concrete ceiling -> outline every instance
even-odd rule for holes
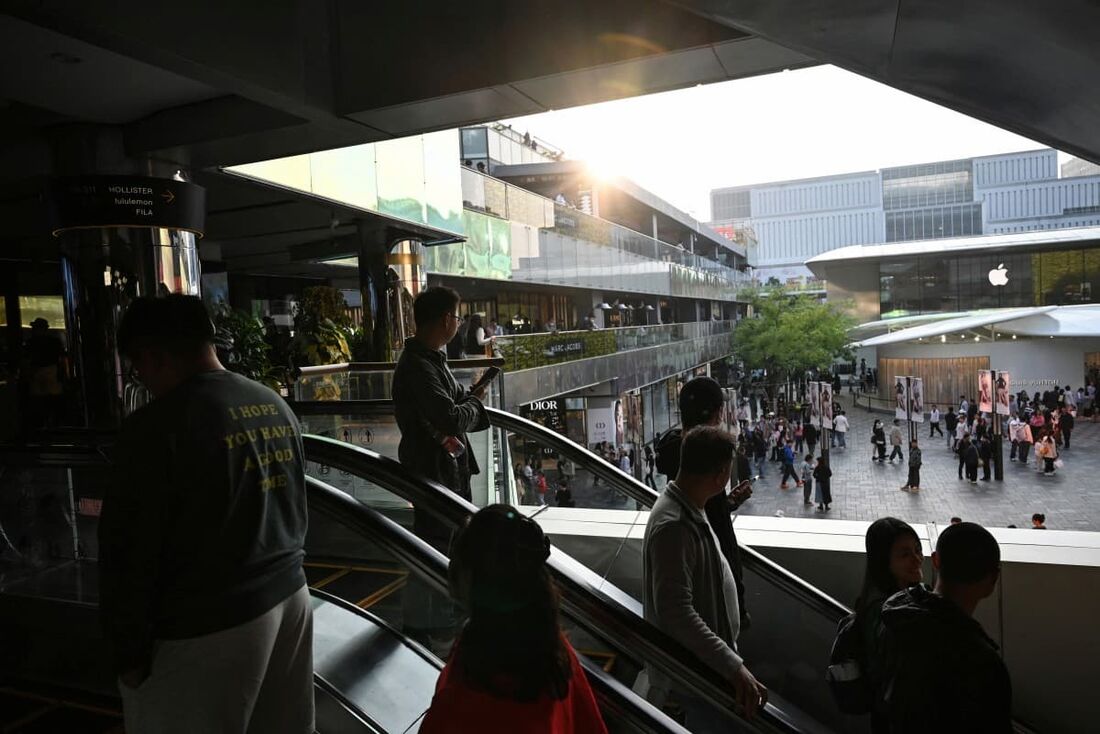
[[[0,84],[0,127],[13,132],[0,145],[18,149],[21,172],[54,173],[59,129],[91,124],[119,126],[122,146],[129,157],[168,160],[195,168],[241,163],[342,146],[813,64],[809,58],[659,0],[530,0],[521,3],[492,0],[470,3],[424,0],[414,5],[354,0],[285,0],[261,4],[205,0],[145,5],[99,0],[10,0],[0,21],[0,61],[19,74],[5,74]]]
[[[485,0],[474,3],[428,0],[410,4],[353,0],[274,0],[261,4],[211,0],[135,5],[117,0],[6,0],[0,20],[0,213],[6,221],[0,239],[32,241],[39,233],[40,175],[77,172],[135,173],[134,164],[187,166],[193,171],[315,151],[526,114],[829,62],[1092,160],[1100,159],[1100,46],[1094,43],[1100,8],[1093,0],[1064,0],[1055,7],[1036,3],[839,0],[806,3],[789,0]],[[238,206],[239,184],[209,181],[211,237],[246,257],[251,233],[265,232],[264,244],[339,242],[353,231],[344,219],[276,191],[261,192],[264,200]]]
[[[0,131],[0,154],[13,163],[0,176],[57,172],[57,139],[76,126],[109,125],[119,128],[119,146],[129,157],[167,160],[196,168],[253,161],[826,62],[835,64],[1086,158],[1100,159],[1100,97],[1093,92],[1100,73],[1100,47],[1093,41],[1100,24],[1100,5],[1093,0],[1063,0],[1057,4],[943,0],[834,0],[808,3],[797,0],[481,0],[476,3],[424,0],[414,4],[352,0],[276,0],[261,4],[205,0],[137,6],[116,0],[8,0],[0,20]]]

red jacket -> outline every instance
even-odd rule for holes
[[[570,660],[572,672],[568,694],[564,699],[555,700],[545,696],[533,702],[522,702],[497,697],[469,686],[459,678],[450,661],[441,672],[431,706],[419,730],[421,734],[572,734],[607,734],[607,730],[583,669],[569,643],[565,642]]]

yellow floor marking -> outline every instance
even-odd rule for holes
[[[356,606],[366,609],[372,606],[404,586],[407,582],[407,573],[396,579],[375,592],[356,603]]]
[[[583,650],[577,650],[578,653],[586,657],[591,658],[597,661],[601,660],[605,660],[602,666],[604,671],[610,673],[616,660],[616,655],[611,653]]]
[[[302,565],[309,568],[340,569],[346,569],[352,571],[383,573],[394,575],[399,575],[407,572],[392,568],[382,568],[350,564],[333,563],[323,562],[307,562]]]
[[[325,577],[311,586],[315,589],[320,589],[332,582],[352,572],[352,569],[348,568],[343,568]]]

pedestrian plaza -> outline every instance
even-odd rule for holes
[[[1048,529],[1100,531],[1100,425],[1079,417],[1070,448],[1061,454],[1065,464],[1054,476],[1045,477],[1035,471],[1033,452],[1028,465],[1008,461],[1010,444],[1004,441],[1004,481],[980,481],[976,486],[958,478],[958,457],[947,448],[947,438],[928,438],[929,423],[917,424],[923,458],[920,493],[900,491],[908,476],[905,460],[882,464],[871,461],[871,426],[876,417],[889,426],[893,416],[861,407],[853,408],[849,395],[839,397],[851,424],[846,448],[831,451],[833,503],[829,512],[816,511],[816,505],[804,505],[801,487],[780,488],[781,465],[768,461],[763,478],[756,483],[753,497],[738,510],[740,514],[871,521],[884,516],[894,516],[912,523],[947,523],[953,515],[990,527],[1029,527],[1032,513],[1045,513]]]

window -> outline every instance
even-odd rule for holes
[[[487,129],[483,127],[477,127],[475,128],[465,128],[461,130],[461,154],[463,160],[478,158],[484,158],[488,156],[487,139]]]
[[[19,296],[18,300],[20,315],[20,321],[23,327],[27,328],[36,318],[43,318],[48,322],[51,329],[65,329],[64,306],[62,296]]]
[[[719,221],[751,217],[751,190],[744,190],[717,192],[713,195],[712,208],[712,219]]]

